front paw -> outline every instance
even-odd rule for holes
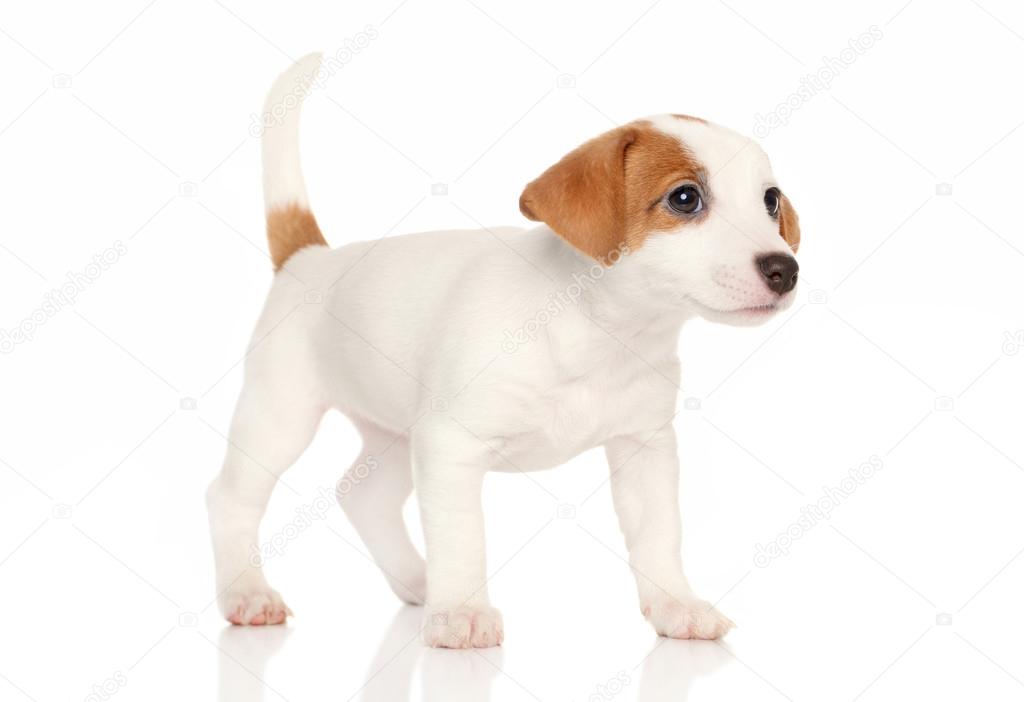
[[[642,613],[651,623],[659,635],[679,639],[717,639],[725,635],[735,624],[707,602],[692,596],[676,598],[665,595],[642,605]]]
[[[425,644],[437,648],[484,648],[501,645],[504,637],[502,617],[498,610],[487,605],[471,606],[467,604],[450,608],[430,606],[426,612],[423,631]]]
[[[228,621],[236,625],[270,625],[283,624],[292,613],[278,593],[265,585],[248,588],[242,587],[231,589],[221,594],[219,598],[220,609]]]

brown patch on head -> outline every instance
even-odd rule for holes
[[[779,220],[779,232],[783,239],[787,242],[794,253],[798,250],[800,242],[800,236],[799,219],[795,210],[791,202],[785,195],[780,193]]]
[[[661,197],[674,185],[684,182],[699,182],[704,176],[703,168],[677,138],[658,130],[650,122],[634,122],[605,133],[575,149],[525,187],[520,199],[520,209],[528,219],[543,222],[578,250],[599,261],[608,260],[611,253],[624,246],[631,250],[640,248],[649,233],[677,228],[682,221],[659,206]]]
[[[307,208],[293,205],[268,211],[266,218],[269,246],[275,272],[299,249],[312,245],[327,245],[325,240],[312,213]]]

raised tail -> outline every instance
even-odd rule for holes
[[[308,94],[320,64],[321,56],[317,53],[303,57],[276,79],[264,103],[262,147],[263,179],[268,241],[275,272],[298,250],[307,246],[327,244],[310,209],[300,162],[298,129],[303,98]]]

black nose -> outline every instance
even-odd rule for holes
[[[790,291],[796,286],[799,268],[797,261],[791,256],[784,254],[771,254],[760,257],[756,262],[769,288],[780,295]]]

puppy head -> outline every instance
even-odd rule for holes
[[[756,143],[725,128],[690,117],[667,115],[634,122],[607,132],[577,148],[527,186],[520,199],[520,210],[531,220],[543,222],[583,254],[606,264],[622,249],[629,253],[618,266],[621,276],[635,277],[635,287],[660,306],[694,311],[712,320],[735,324],[750,324],[765,320],[792,303],[798,268],[794,255],[800,243],[797,214],[776,183],[766,156]]]

